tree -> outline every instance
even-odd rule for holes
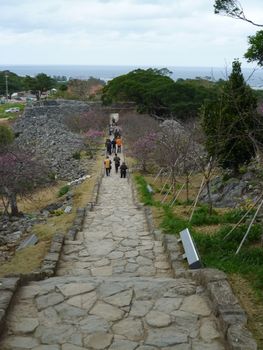
[[[8,95],[9,97],[13,94],[12,93],[24,90],[25,86],[25,78],[23,77],[21,77],[14,73],[7,70],[0,72],[0,95],[6,95],[6,86],[8,89]],[[7,82],[7,87],[6,85]]]
[[[105,84],[106,83],[102,80],[92,77],[90,77],[90,78],[86,80],[76,79],[70,79],[67,85],[68,87],[68,92],[71,97],[78,99],[89,99],[89,98],[97,93],[101,92]]]
[[[215,0],[214,9],[215,14],[222,14],[222,15],[245,21],[250,23],[254,25],[254,26],[263,27],[263,24],[259,24],[247,18],[244,12],[244,10],[240,1],[236,0]]]
[[[92,130],[103,131],[105,130],[105,125],[107,125],[108,121],[108,115],[102,110],[101,110],[92,109],[87,112],[73,116],[69,116],[66,120],[66,124],[69,128],[71,130],[74,132],[81,133],[85,133],[92,129]]]
[[[157,145],[157,134],[153,132],[147,132],[136,141],[133,145],[131,155],[138,160],[140,165],[143,172],[147,172],[147,164],[154,159],[154,155]]]
[[[55,80],[43,73],[40,73],[34,77],[26,76],[25,81],[25,83],[28,89],[35,95],[38,101],[40,99],[42,94],[47,91],[54,87],[56,84]]]
[[[235,60],[232,65],[232,72],[224,86],[221,95],[216,103],[206,103],[203,107],[201,113],[204,131],[206,136],[206,147],[209,155],[217,159],[219,164],[224,168],[232,169],[234,173],[238,173],[240,165],[250,161],[255,154],[255,148],[252,140],[251,135],[257,139],[261,137],[257,130],[258,126],[258,121],[256,109],[257,107],[257,102],[252,90],[245,82],[241,70],[241,65],[239,61]]]
[[[104,137],[104,133],[105,132],[92,129],[89,129],[88,131],[84,133],[85,142],[85,146],[86,144],[91,160],[94,156],[94,151],[96,151],[98,147],[101,142],[103,135]]]
[[[19,212],[17,202],[17,197],[25,197],[31,194],[35,188],[48,182],[48,170],[43,163],[36,159],[33,153],[23,151],[19,151],[16,149],[10,149],[6,152],[0,154],[0,197],[4,206],[6,215],[8,212],[12,216],[18,216]]]
[[[220,14],[245,21],[250,23],[255,26],[259,27],[263,27],[263,24],[259,24],[247,18],[244,12],[243,8],[241,4],[238,0],[215,0],[214,8],[215,14]],[[254,35],[248,37],[248,41],[250,46],[244,56],[250,62],[256,61],[259,66],[263,66],[263,31],[261,30]]]
[[[141,69],[137,69],[125,75],[120,76],[111,80],[104,88],[102,98],[104,104],[109,104],[117,102],[132,102],[136,103],[138,113],[147,113],[155,117],[163,119],[172,118],[188,119],[197,116],[198,110],[206,98],[210,98],[214,93],[217,84],[210,82],[204,85],[204,81],[182,80],[176,82],[168,76],[169,72],[167,69],[149,69],[145,70]]]
[[[2,153],[8,145],[9,145],[13,142],[14,138],[14,134],[12,130],[7,126],[3,125],[0,125],[0,153]]]
[[[248,39],[249,45],[250,45],[247,51],[244,56],[249,61],[247,62],[251,62],[256,61],[258,65],[263,67],[263,30],[260,31],[259,31],[253,36],[249,36]]]

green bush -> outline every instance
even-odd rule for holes
[[[13,142],[14,138],[14,134],[13,132],[8,126],[4,125],[0,125],[0,147],[5,147]]]
[[[77,152],[74,152],[72,156],[73,158],[78,160],[81,159],[81,152],[79,151],[75,151]]]
[[[70,188],[69,185],[64,185],[66,186],[61,187],[58,193],[58,197],[60,197],[64,195],[68,192]]]

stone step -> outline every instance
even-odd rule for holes
[[[68,276],[51,278],[40,282],[33,282],[26,286],[21,288],[18,296],[20,303],[13,308],[8,317],[9,335],[0,345],[1,350],[26,349],[94,349],[125,350],[133,349],[150,350],[192,349],[199,350],[203,349],[220,350],[225,349],[221,341],[221,336],[217,328],[215,319],[211,311],[207,297],[193,281],[185,279],[158,278],[158,280],[149,278],[88,278],[83,276],[75,277]]]

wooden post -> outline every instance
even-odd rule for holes
[[[179,196],[185,186],[185,182],[181,187],[177,193],[175,197],[170,204],[170,207],[173,206],[173,205]]]
[[[194,204],[192,212],[189,219],[189,222],[191,222],[195,209],[196,206],[200,195],[202,190],[204,186],[205,176],[204,176],[201,183],[198,194],[197,194]]]
[[[234,227],[227,233],[223,239],[224,240],[236,229],[243,220],[249,213],[257,204],[262,196],[260,196],[253,205],[242,217],[238,222],[239,223],[236,223]]]
[[[243,244],[247,237],[254,222],[259,211],[263,204],[263,200],[262,200],[255,213],[251,221],[246,233],[243,238],[235,254],[236,255],[238,254]]]
[[[161,174],[163,170],[163,169],[162,167],[154,179],[153,184],[157,181],[158,178]]]
[[[172,172],[171,170],[170,173],[165,182],[161,190],[160,194],[162,194],[163,191],[167,183],[171,176]]]
[[[161,203],[165,203],[163,202],[165,201],[173,186],[173,184],[172,184],[167,192],[161,202]]]

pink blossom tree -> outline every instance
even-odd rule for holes
[[[142,171],[146,172],[147,171],[147,167],[152,160],[153,162],[154,154],[156,149],[157,143],[157,134],[153,132],[148,132],[142,136],[136,141],[133,144],[133,146],[130,151],[130,154],[137,159],[138,162],[141,167]]]
[[[18,197],[24,197],[28,196],[38,187],[45,184],[51,180],[48,177],[48,168],[34,156],[35,155],[29,152],[8,149],[8,151],[0,154],[0,197],[4,206],[5,214],[10,214],[11,216],[15,216],[19,215],[17,200]]]

